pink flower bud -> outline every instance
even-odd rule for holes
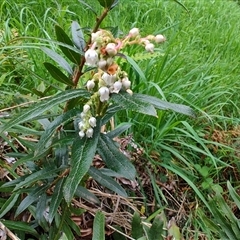
[[[106,49],[105,49],[109,56],[115,56],[117,53],[116,47],[115,43],[108,43],[106,47]]]
[[[100,101],[103,102],[108,100],[109,98],[109,89],[108,88],[103,86],[104,87],[102,87],[99,89]]]
[[[157,43],[161,43],[165,41],[166,41],[166,39],[163,35],[159,34],[160,35],[156,35],[155,38],[155,42]]]
[[[99,59],[98,60],[98,55],[96,51],[92,49],[88,49],[85,53],[86,65],[91,66],[96,66],[97,63]]]
[[[139,29],[138,28],[134,28],[129,31],[129,36],[130,34],[132,38],[134,38],[138,36],[139,34]]]

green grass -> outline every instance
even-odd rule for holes
[[[186,197],[186,202],[193,202],[195,207],[185,211],[190,216],[184,216],[176,223],[180,226],[187,239],[205,234],[207,239],[215,239],[215,235],[208,228],[203,216],[212,217],[208,196],[221,186],[225,194],[227,192],[226,181],[231,180],[237,185],[240,178],[233,173],[239,170],[238,158],[231,149],[234,142],[233,138],[228,142],[211,138],[211,133],[231,130],[239,125],[240,102],[239,98],[240,54],[239,36],[240,28],[240,5],[235,1],[197,1],[193,0],[183,1],[188,11],[174,1],[134,1],[122,0],[118,7],[114,8],[107,19],[103,22],[103,27],[116,27],[119,35],[124,35],[133,27],[139,27],[143,35],[160,33],[166,36],[167,42],[159,47],[160,55],[154,57],[150,60],[143,55],[137,56],[138,48],[129,48],[128,53],[140,66],[147,80],[142,80],[130,66],[125,66],[133,83],[133,91],[156,96],[167,101],[185,104],[195,109],[197,117],[193,119],[168,111],[158,111],[158,118],[149,117],[131,112],[117,116],[117,124],[123,121],[132,121],[133,127],[128,131],[133,133],[134,141],[145,148],[145,156],[151,163],[153,168],[164,168],[177,183],[179,188],[183,185],[189,187]],[[52,87],[44,94],[49,95],[64,87],[55,83],[43,67],[43,62],[48,58],[40,51],[39,46],[49,45],[56,48],[53,42],[55,38],[54,25],[59,24],[65,31],[70,33],[70,25],[72,20],[77,20],[82,27],[90,28],[94,20],[94,14],[90,12],[77,1],[38,1],[20,1],[4,0],[0,6],[0,109],[29,100],[38,98],[32,92],[32,88],[43,92],[50,86]],[[87,2],[99,11],[100,7],[95,5],[93,0]],[[177,196],[173,194],[175,198],[187,206],[181,196]],[[212,179],[213,183],[208,186],[208,180]],[[205,168],[206,172],[201,171]]]

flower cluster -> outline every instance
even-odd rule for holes
[[[145,46],[146,51],[153,52],[154,50],[154,46],[153,42],[158,43],[164,42],[167,39],[162,35],[150,35],[146,37],[142,38],[140,35],[138,27],[131,29],[126,37],[122,39],[115,39],[112,34],[108,31],[102,29],[96,32],[91,34],[91,41],[90,45],[88,49],[85,53],[85,64],[91,67],[95,67],[98,69],[92,74],[92,78],[87,81],[86,86],[87,90],[92,93],[92,98],[97,96],[100,103],[107,103],[112,93],[118,93],[122,90],[127,92],[132,95],[131,87],[131,83],[126,72],[121,70],[120,66],[113,60],[117,55],[121,49],[122,49],[127,45],[137,44]],[[90,109],[90,104],[85,104],[83,110],[81,114],[81,120],[79,123],[79,135],[81,138],[85,136],[92,137],[93,133],[93,129],[96,125],[96,118],[92,116],[92,113],[94,108]],[[96,102],[95,100],[90,99],[89,103]],[[98,104],[99,106],[102,104]]]

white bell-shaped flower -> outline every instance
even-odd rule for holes
[[[86,85],[86,86],[89,92],[91,90],[95,87],[95,83],[94,80],[89,80]]]
[[[98,53],[93,49],[88,49],[85,53],[85,55],[86,65],[91,66],[96,66],[99,60],[98,57]]]
[[[87,104],[86,103],[83,107],[83,113],[85,113],[85,114],[90,110],[90,106]]]
[[[86,132],[86,136],[89,138],[92,138],[93,134],[93,129],[92,128],[88,128]]]
[[[117,81],[113,84],[113,88],[112,92],[115,93],[119,93],[120,89],[121,91],[122,86],[122,82],[118,81]]]
[[[90,117],[89,119],[89,123],[91,127],[96,127],[96,118],[94,117]]]
[[[82,129],[79,133],[80,138],[83,138],[85,135],[84,131]]]
[[[131,83],[129,79],[127,78],[129,77],[124,77],[122,80],[122,85],[124,89],[129,89],[131,85]]]
[[[109,98],[109,89],[108,88],[103,86],[103,87],[100,88],[98,92],[99,92],[100,97],[100,101],[103,102],[108,100]]]
[[[145,47],[146,51],[151,52],[155,51],[154,50],[154,44],[150,43],[148,43],[148,45],[147,43]]]

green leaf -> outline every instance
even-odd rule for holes
[[[54,189],[53,195],[52,195],[50,204],[49,209],[49,213],[48,220],[50,224],[51,224],[54,218],[60,204],[63,198],[63,190],[62,192],[63,186],[65,179],[61,179],[56,185]]]
[[[120,196],[127,197],[127,194],[125,190],[113,179],[112,178],[101,173],[100,171],[93,167],[89,167],[91,168],[88,171],[89,175],[93,177],[92,178],[98,182],[103,186],[106,187],[116,193],[120,195]]]
[[[131,95],[125,92],[121,92],[117,94],[112,94],[112,100],[120,106],[127,110],[130,110],[153,116],[155,116],[156,118],[157,114],[156,111],[152,104],[148,102],[144,99],[141,99],[137,98],[135,94],[131,96]]]
[[[70,203],[72,199],[81,180],[87,172],[89,169],[96,151],[99,136],[100,130],[100,120],[97,120],[97,125],[94,129],[93,137],[91,138],[87,138],[85,137],[81,139],[78,136],[75,140],[72,147],[72,155],[71,168],[69,176],[67,178],[66,182],[65,182],[63,191],[64,193],[64,197],[67,203]]]
[[[70,90],[64,91],[56,95],[36,104],[25,111],[21,111],[17,116],[15,116],[8,122],[0,127],[0,132],[2,132],[10,128],[15,125],[31,120],[38,116],[42,114],[46,111],[51,109],[54,106],[74,98],[80,97],[87,98],[89,97],[89,93],[86,90],[82,89],[73,89],[75,90]]]
[[[172,103],[167,102],[159,99],[155,97],[142,94],[137,94],[134,93],[133,95],[135,99],[137,99],[141,101],[144,101],[152,105],[156,108],[162,110],[172,110],[176,112],[194,117],[195,117],[195,113],[194,113],[193,109],[185,105]]]
[[[42,152],[44,152],[52,136],[55,132],[57,128],[58,127],[66,122],[70,120],[80,112],[80,110],[78,109],[73,109],[61,115],[54,119],[54,121],[50,123],[42,135],[38,143],[37,144],[36,149],[34,155],[35,157],[42,154]],[[50,145],[49,147],[51,147]]]
[[[68,59],[74,63],[78,65],[80,64],[81,59],[81,55],[70,49],[66,47],[64,47],[60,45],[61,46],[59,46],[61,50]],[[57,39],[58,41],[66,44],[72,46],[74,46],[72,42],[68,36],[60,26],[56,25],[55,28]]]
[[[36,208],[35,211],[35,218],[41,227],[46,231],[50,230],[49,229],[49,226],[45,217],[46,215],[46,210],[48,206],[48,197],[46,193],[44,192],[39,198],[37,202]],[[29,209],[31,213],[30,206],[29,208]]]
[[[44,62],[44,65],[45,67],[54,79],[69,86],[74,86],[74,83],[63,73],[56,67],[52,64],[47,62]]]
[[[77,23],[79,22],[73,21],[71,25],[72,38],[75,45],[83,52],[85,48],[85,42],[84,38],[83,33],[79,24]]]
[[[14,191],[20,188],[28,186],[42,179],[52,178],[53,177],[57,175],[56,172],[60,170],[59,169],[52,167],[54,166],[49,166],[31,174],[22,181],[15,186]]]
[[[135,180],[136,172],[135,168],[128,158],[123,154],[121,153],[114,143],[110,138],[103,134],[101,134],[99,139],[98,150],[99,153],[103,159],[103,160],[106,164],[108,168],[114,171],[122,176],[131,180]]]
[[[144,73],[143,72],[136,62],[135,63],[134,59],[128,56],[125,56],[127,60],[139,75],[144,81],[148,81],[147,80]]]
[[[12,193],[10,197],[5,202],[2,206],[0,210],[0,218],[2,218],[6,213],[10,211],[16,202],[19,196],[20,195],[16,193]]]
[[[31,191],[27,197],[26,196],[22,202],[21,202],[16,211],[15,216],[17,216],[21,213],[27,208],[34,202],[38,200],[41,195],[47,190],[48,186],[40,186],[42,187],[38,187],[30,189],[28,190],[32,190]]]
[[[97,14],[97,12],[92,8],[94,7],[92,7],[88,4],[84,1],[86,0],[77,0],[82,4],[86,7],[86,8],[91,10],[96,16]]]
[[[122,110],[123,110],[125,109],[121,106],[114,104],[113,104],[109,106],[105,114],[102,118],[102,125],[104,125],[118,112]]]
[[[29,233],[38,238],[39,240],[39,235],[35,229],[27,223],[25,222],[5,220],[2,220],[3,224],[8,228],[11,230],[17,230],[23,232]]]
[[[85,188],[81,186],[78,186],[76,190],[75,195],[84,199],[88,202],[94,204],[101,205],[101,204],[98,198],[92,193]]]
[[[143,235],[143,231],[140,215],[138,212],[135,212],[132,219],[132,237],[135,239],[141,238]]]
[[[168,235],[173,237],[173,239],[177,240],[181,240],[182,238],[179,227],[177,226],[174,218],[173,218],[169,221],[168,228]]]
[[[163,229],[163,221],[162,223],[161,219],[159,215],[155,217],[153,221],[152,225],[148,233],[149,240],[163,240],[163,239],[162,235],[164,230]]]
[[[98,1],[102,7],[106,8],[110,8],[111,9],[117,5],[119,1],[120,0],[98,0]]]
[[[111,131],[107,133],[107,136],[112,139],[113,139],[113,138],[118,136],[124,132],[133,125],[130,123],[121,123],[118,127]]]
[[[105,217],[103,213],[99,211],[97,211],[94,219],[93,226],[93,233],[92,240],[105,240]]]
[[[71,75],[73,74],[73,71],[71,65],[60,55],[54,51],[46,47],[41,47],[41,50],[44,52],[51,58],[60,66],[65,70]]]
[[[234,201],[234,202],[237,206],[240,211],[240,197],[236,192],[229,181],[227,181],[227,185],[229,192],[231,196]]]

